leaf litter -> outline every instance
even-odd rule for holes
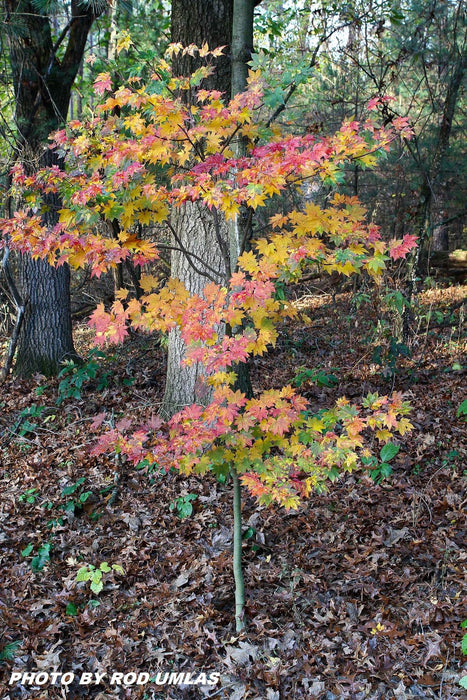
[[[89,457],[95,436],[90,426],[98,413],[130,416],[135,422],[151,420],[161,399],[165,364],[164,353],[148,339],[137,337],[118,349],[111,363],[112,381],[98,392],[92,383],[80,396],[55,407],[57,383],[40,377],[27,381],[10,379],[3,388],[0,422],[0,567],[0,647],[18,642],[12,657],[0,662],[0,698],[185,698],[362,700],[423,698],[460,699],[464,692],[457,683],[462,673],[461,622],[467,617],[465,576],[467,559],[466,490],[467,441],[465,420],[455,412],[465,398],[466,335],[444,328],[419,332],[411,358],[403,358],[391,383],[412,402],[415,431],[403,437],[392,476],[378,485],[364,473],[356,473],[330,486],[328,494],[314,495],[296,512],[263,508],[247,497],[243,509],[244,526],[254,533],[243,542],[248,622],[247,633],[234,635],[231,560],[231,499],[229,486],[210,478],[149,474],[109,459]],[[256,389],[288,383],[302,366],[338,369],[338,385],[303,384],[302,389],[313,407],[322,408],[344,393],[348,398],[372,391],[388,392],[392,386],[370,359],[361,323],[356,328],[347,296],[308,295],[313,320],[310,328],[290,321],[283,329],[277,350],[256,360],[251,373]],[[66,692],[58,686],[7,685],[12,669],[103,673],[139,671],[217,671],[222,675],[216,687],[120,686],[79,686],[75,680]],[[76,571],[85,564],[99,565],[105,561],[125,569],[103,574],[103,591],[95,596],[86,582],[76,583]],[[183,493],[197,494],[191,517],[181,520],[169,506]],[[421,303],[450,306],[454,294],[450,289],[427,292]],[[51,544],[40,568],[33,569],[30,562],[44,544]],[[80,329],[83,351],[87,350],[90,334]],[[31,406],[46,406],[47,412],[31,412]]]

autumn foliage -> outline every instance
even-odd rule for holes
[[[304,400],[290,385],[249,399],[235,388],[235,365],[264,352],[276,342],[280,320],[296,313],[294,306],[277,297],[277,284],[297,280],[311,266],[349,276],[360,272],[377,280],[390,262],[404,257],[416,244],[412,235],[385,243],[376,226],[365,222],[365,208],[354,198],[335,193],[323,209],[315,203],[271,217],[269,235],[254,242],[254,251],[242,252],[236,261],[230,258],[228,242],[223,247],[225,270],[214,271],[202,295],[191,295],[179,280],[171,279],[164,287],[150,274],[142,275],[143,296],[135,300],[123,289],[110,309],[100,305],[90,318],[98,343],[121,342],[132,328],[150,333],[179,327],[186,345],[185,363],[202,363],[211,393],[209,404],[188,406],[165,423],[154,417],[138,430],[125,419],[102,434],[94,453],[117,451],[136,464],[143,460],[167,470],[226,473],[233,466],[248,489],[264,503],[275,501],[288,508],[296,508],[300,499],[340,472],[352,470],[371,455],[372,444],[384,444],[395,434],[402,435],[412,427],[406,416],[410,408],[398,394],[391,397],[369,396],[358,407],[341,398],[332,409],[311,415]],[[328,185],[339,185],[348,162],[371,168],[399,135],[394,125],[381,129],[372,122],[347,122],[330,137],[284,135],[263,125],[263,92],[260,74],[251,73],[247,90],[225,104],[220,93],[198,87],[213,66],[205,65],[189,78],[174,77],[166,60],[160,61],[148,86],[135,81],[114,91],[109,74],[100,74],[94,88],[102,100],[96,115],[87,122],[74,121],[54,136],[52,145],[66,158],[66,170],[54,167],[29,176],[17,165],[13,185],[27,205],[12,218],[1,222],[4,237],[15,248],[56,265],[89,266],[96,276],[128,258],[140,266],[157,259],[157,244],[136,234],[137,226],[166,225],[173,234],[172,212],[189,200],[206,207],[216,227],[221,219],[233,220],[246,208],[254,211],[288,188],[301,189],[304,183],[317,178]],[[57,193],[62,201],[58,224],[49,230],[40,218],[45,194]],[[173,47],[169,50],[199,52],[209,62],[220,50]],[[234,143],[239,139],[248,144],[246,156],[235,157]],[[102,232],[105,221],[118,229],[118,237],[109,237]],[[96,418],[96,429],[105,422],[105,415]],[[408,136],[406,122],[395,125]],[[193,99],[179,98],[186,91]]]

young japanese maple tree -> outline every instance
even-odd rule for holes
[[[190,78],[175,78],[164,59],[156,68],[151,84],[132,83],[113,91],[108,74],[99,75],[94,89],[103,99],[96,116],[85,122],[74,122],[55,135],[53,144],[67,159],[67,171],[52,167],[29,178],[19,167],[14,171],[14,185],[26,199],[27,207],[1,226],[14,247],[58,265],[66,261],[74,267],[89,265],[96,276],[127,258],[140,266],[157,259],[157,245],[136,235],[135,225],[165,224],[172,232],[171,212],[186,201],[198,202],[213,219],[224,264],[223,270],[213,270],[202,294],[190,295],[178,279],[170,279],[164,287],[149,273],[140,278],[144,294],[137,300],[123,289],[109,310],[100,305],[91,316],[97,343],[122,342],[131,327],[145,332],[180,330],[187,349],[184,362],[202,365],[203,400],[181,410],[166,422],[154,418],[136,430],[127,419],[102,433],[94,453],[119,452],[135,464],[158,465],[164,472],[174,467],[184,474],[213,472],[232,476],[234,491],[234,564],[237,631],[244,628],[244,595],[241,562],[241,483],[263,504],[277,503],[288,509],[298,507],[301,499],[360,464],[373,464],[372,446],[409,431],[408,405],[398,393],[388,398],[370,394],[357,406],[342,398],[330,409],[311,414],[304,399],[291,386],[265,391],[251,399],[237,389],[235,366],[263,353],[276,342],[279,322],[296,313],[293,305],[277,298],[276,284],[296,280],[311,266],[348,275],[362,273],[378,279],[389,260],[404,257],[415,244],[413,236],[386,243],[375,225],[364,223],[365,208],[355,199],[335,193],[324,208],[313,203],[271,218],[270,235],[254,242],[253,250],[234,253],[220,223],[256,209],[288,188],[300,189],[305,181],[315,178],[334,186],[343,180],[343,167],[350,162],[371,168],[401,130],[408,130],[405,121],[382,130],[373,123],[346,122],[331,137],[285,136],[260,124],[263,96],[260,74],[250,74],[248,89],[224,105],[221,94],[198,87],[212,67],[202,67]],[[43,193],[58,192],[63,203],[58,224],[52,230],[44,227],[39,216]],[[118,240],[94,232],[102,219],[118,223]],[[218,49],[172,46],[171,51],[197,52],[209,59],[220,53]],[[247,144],[246,155],[235,157],[234,144],[240,139]],[[177,97],[184,89],[195,95],[192,101]],[[96,428],[104,422],[103,414],[95,422]],[[192,266],[197,261],[187,250]]]

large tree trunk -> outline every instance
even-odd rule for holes
[[[419,251],[417,263],[417,270],[419,275],[423,276],[429,273],[427,266],[433,228],[431,221],[433,199],[437,196],[437,186],[443,160],[448,149],[460,89],[463,84],[467,62],[467,53],[464,48],[457,58],[448,85],[436,144],[431,161],[428,167],[423,173],[423,181],[420,192],[419,201],[415,218],[415,230],[419,237]]]
[[[213,275],[212,270],[218,271],[216,282],[224,283],[230,276],[230,269],[226,269],[225,253],[219,244],[219,235],[228,246],[228,231],[225,222],[219,222],[217,233],[211,213],[203,205],[187,203],[176,212],[173,219],[174,237],[173,244],[178,250],[172,251],[171,264],[171,275],[183,282],[189,292],[199,294]],[[172,41],[187,45],[192,43],[200,46],[206,41],[210,48],[226,45],[225,54],[216,65],[216,72],[203,83],[203,88],[221,90],[228,100],[230,93],[230,44],[231,40],[233,0],[172,0]],[[164,418],[168,418],[184,406],[194,403],[209,403],[210,392],[202,380],[203,372],[200,365],[180,366],[186,351],[178,330],[173,330],[169,337],[167,374],[165,392],[160,412]],[[181,75],[189,75],[195,70],[198,64],[195,58],[187,56],[176,59],[174,63],[174,73]],[[190,253],[197,257],[190,258]]]
[[[182,281],[190,293],[200,295],[210,279],[222,284],[226,281],[225,263],[217,241],[211,213],[206,207],[198,203],[187,203],[175,212],[172,223],[177,240],[173,240],[175,245],[185,252],[172,251],[171,276]],[[178,329],[173,329],[169,336],[166,388],[160,414],[166,419],[187,405],[208,403],[211,392],[204,381],[205,374],[202,366],[198,363],[184,367],[182,363],[185,353],[185,345]],[[225,222],[220,222],[220,234],[226,240],[227,234]],[[219,271],[216,276],[212,270]]]
[[[53,268],[42,260],[33,260],[28,256],[22,256],[20,268],[21,272],[20,283],[23,295],[26,302],[24,320],[19,345],[15,371],[22,376],[28,376],[36,372],[49,376],[55,374],[58,366],[62,361],[76,357],[72,341],[69,286],[70,282],[70,275],[68,266]]]
[[[48,153],[47,137],[66,120],[72,86],[81,63],[89,30],[95,18],[93,4],[72,0],[70,21],[54,44],[52,38],[50,19],[47,15],[38,13],[35,3],[28,0],[5,0],[5,33],[7,37],[16,104],[15,118],[18,134],[15,158],[22,161],[28,171],[58,162]],[[32,260],[22,255],[19,262],[22,294],[26,309],[18,346],[16,372],[24,376],[39,372],[49,375],[56,373],[62,360],[75,354],[72,337],[69,290],[70,272],[66,265],[54,269],[44,262]],[[55,203],[47,217],[47,223],[53,225],[57,220]],[[57,57],[57,50],[67,37],[67,47],[61,62]]]

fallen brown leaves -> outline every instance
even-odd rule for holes
[[[1,457],[0,552],[0,647],[20,641],[14,660],[2,662],[1,698],[64,698],[60,687],[7,686],[11,670],[114,671],[219,671],[222,682],[213,688],[135,687],[69,685],[67,698],[168,698],[355,699],[461,698],[460,622],[465,619],[466,521],[466,429],[455,411],[465,396],[465,335],[447,328],[421,333],[412,358],[403,360],[393,388],[404,391],[413,405],[414,433],[404,436],[392,477],[377,487],[368,476],[355,474],[332,486],[326,496],[315,495],[296,513],[260,508],[249,498],[244,505],[244,522],[255,534],[243,544],[249,629],[240,639],[233,635],[233,586],[231,570],[231,490],[211,478],[182,480],[178,475],[148,475],[121,464],[116,499],[110,499],[115,487],[116,463],[89,457],[93,440],[91,418],[103,410],[146,420],[157,411],[163,380],[163,354],[145,339],[135,339],[118,351],[108,386],[99,392],[92,383],[80,398],[55,406],[56,384],[51,381],[39,397],[35,390],[42,379],[30,382],[10,381],[3,388],[0,424]],[[391,390],[361,339],[366,335],[349,312],[346,298],[312,297],[311,326],[288,326],[283,332],[278,350],[256,363],[252,376],[257,386],[281,385],[303,365],[338,369],[339,387],[303,386],[313,406],[326,406],[337,396]],[[125,574],[106,574],[102,593],[94,596],[87,583],[76,584],[76,571],[86,563],[98,566],[103,561],[124,566]],[[196,494],[193,517],[181,521],[168,505],[187,492]],[[42,569],[33,571],[31,561],[45,543],[52,545]],[[26,417],[31,426],[27,431],[20,413],[34,404],[47,407],[47,412]],[[426,304],[452,304],[438,289],[426,295]],[[34,546],[30,555],[21,554],[30,543]],[[74,491],[63,493],[83,478]]]

